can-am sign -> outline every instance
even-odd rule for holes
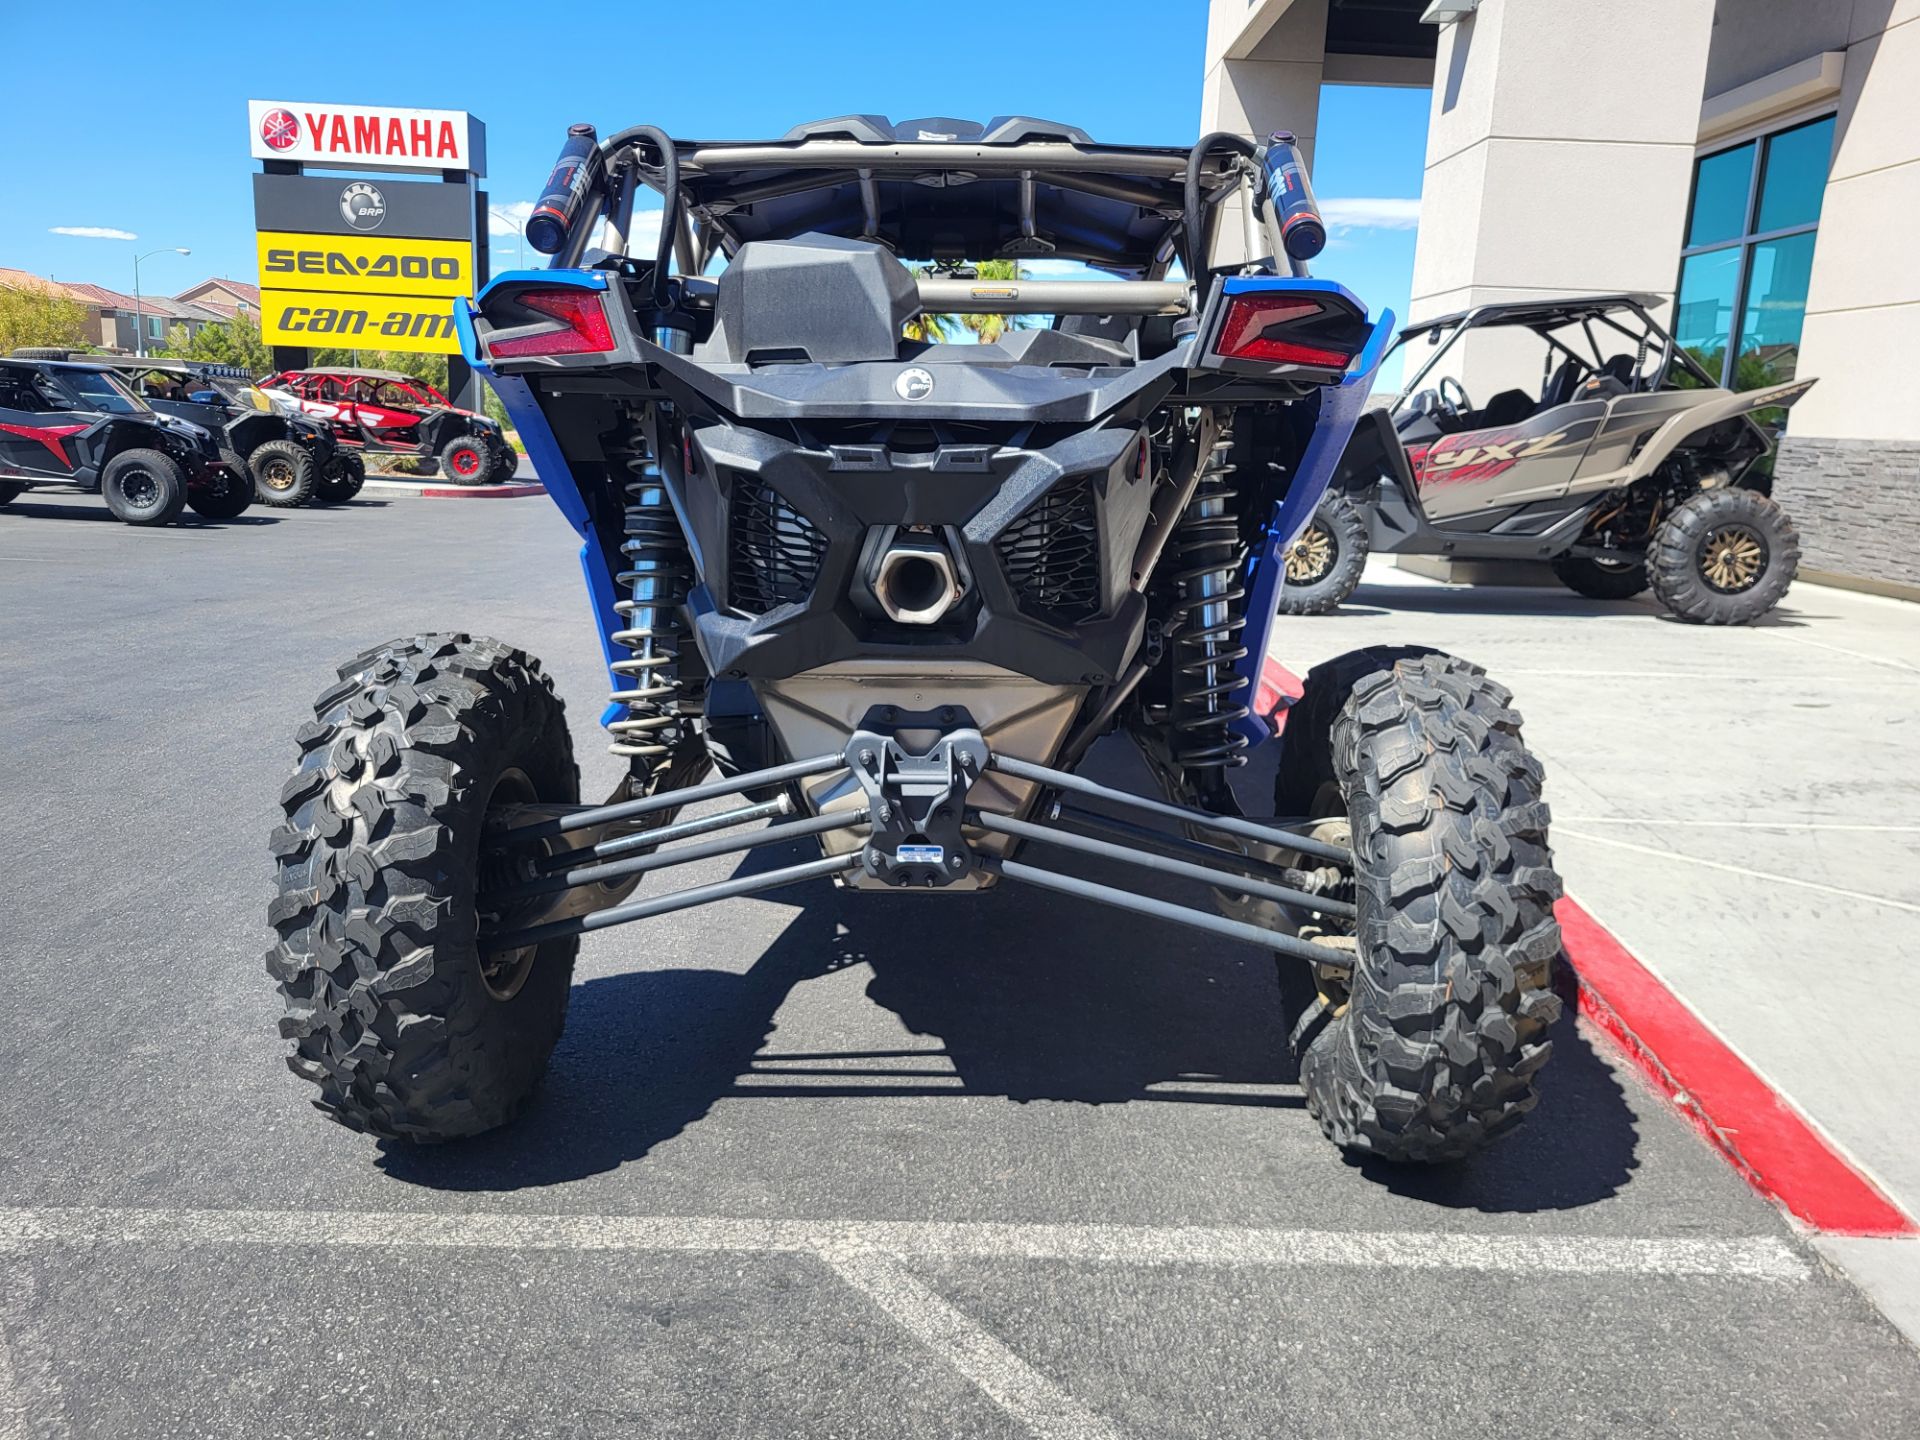
[[[254,158],[363,169],[409,169],[485,173],[484,126],[466,112],[250,99],[251,152]]]

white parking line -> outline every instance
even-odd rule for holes
[[[1799,878],[1706,859],[1679,852],[1586,833],[1556,825],[1552,832],[1556,839],[1573,838],[1604,846],[1672,861],[1677,861],[1778,884],[1787,885],[1913,913],[1920,914],[1920,905],[1876,894],[1827,885]]]
[[[1641,826],[1651,828],[1709,828],[1835,832],[1920,834],[1920,825],[1784,820],[1738,820],[1604,816],[1556,813],[1553,818],[1556,824]]]
[[[862,1247],[834,1247],[821,1255],[836,1273],[1042,1440],[1119,1440],[1115,1431],[886,1254]]]
[[[1346,1267],[1575,1275],[1630,1274],[1800,1281],[1808,1267],[1784,1241],[1769,1236],[1728,1239],[1512,1234],[1482,1234],[1022,1223],[794,1220],[614,1215],[149,1209],[75,1208],[0,1208],[0,1248],[10,1243],[463,1248],[589,1251],[828,1253],[848,1248],[880,1251],[898,1257],[1057,1259],[1155,1266]]]

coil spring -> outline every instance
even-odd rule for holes
[[[1237,640],[1245,624],[1243,572],[1246,554],[1231,503],[1237,494],[1229,478],[1237,468],[1230,462],[1231,424],[1218,432],[1172,542],[1176,599],[1171,617],[1175,631],[1172,757],[1186,769],[1221,771],[1246,764],[1247,739],[1233,725],[1250,712],[1233,697],[1246,683],[1234,667],[1248,652]]]
[[[626,462],[635,475],[626,485],[625,540],[620,548],[629,565],[615,577],[628,589],[628,596],[614,605],[628,627],[613,632],[612,641],[631,652],[629,658],[612,662],[611,671],[631,683],[611,694],[611,702],[627,706],[627,716],[607,726],[615,739],[609,751],[634,763],[635,781],[642,785],[659,762],[674,749],[680,737],[676,705],[678,648],[683,632],[682,609],[691,575],[684,536],[653,458],[642,452]]]

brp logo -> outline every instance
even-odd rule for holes
[[[355,230],[370,231],[378,228],[386,214],[386,202],[381,190],[368,182],[355,182],[344,188],[340,196],[339,207],[345,222]]]
[[[269,148],[278,151],[284,151],[294,146],[299,140],[299,126],[296,117],[288,110],[283,108],[270,111],[262,118],[260,135]]]
[[[899,397],[911,401],[918,401],[930,396],[934,388],[934,378],[926,369],[915,367],[903,371],[896,379],[894,387]]]

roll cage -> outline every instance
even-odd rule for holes
[[[1719,388],[1719,383],[1651,315],[1650,308],[1659,303],[1658,296],[1639,292],[1538,301],[1502,302],[1475,307],[1403,327],[1388,352],[1389,356],[1424,336],[1435,349],[1405,382],[1391,412],[1396,416],[1421,409],[1421,397],[1431,392],[1422,385],[1465,335],[1475,330],[1523,326],[1546,345],[1543,396],[1556,360],[1574,365],[1581,379],[1604,373],[1608,362],[1596,325],[1635,344],[1635,359],[1626,388],[1634,392],[1651,393],[1668,389]],[[1678,379],[1676,369],[1692,383]],[[1586,354],[1578,347],[1584,339]]]
[[[680,141],[651,126],[630,127],[608,138],[586,164],[579,219],[550,263],[559,270],[631,257],[635,201],[643,188],[660,194],[664,212],[654,261],[661,285],[671,267],[684,276],[700,276],[751,241],[821,234],[876,243],[903,260],[1043,259],[1080,261],[1115,279],[1023,281],[1012,287],[939,276],[921,277],[922,298],[927,310],[1011,313],[1191,315],[1195,280],[1211,273],[1223,201],[1238,194],[1243,228],[1236,253],[1269,262],[1242,268],[1305,277],[1306,265],[1289,257],[1278,207],[1264,203],[1269,187],[1264,148],[1234,134],[1209,134],[1192,148],[1101,145],[1076,128],[1025,117],[998,118],[981,124],[945,119],[891,123],[868,115],[803,124],[778,141]],[[600,254],[588,250],[603,215]]]

